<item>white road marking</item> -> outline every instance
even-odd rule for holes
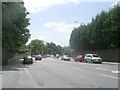
[[[115,74],[120,73],[120,71],[112,71],[112,73],[117,73]]]
[[[25,72],[31,77],[31,75],[26,68],[24,68]]]
[[[112,76],[101,74],[100,73],[101,76],[108,77],[116,79],[120,79],[120,78]]]
[[[105,70],[112,71],[110,69],[100,68],[99,67],[97,69]]]
[[[120,73],[120,71],[116,70],[107,69],[105,68],[101,68],[97,67],[97,69],[110,71],[113,73]]]

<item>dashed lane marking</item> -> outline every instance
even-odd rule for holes
[[[116,79],[120,79],[120,78],[108,75],[103,74],[99,74],[102,76],[112,78]]]
[[[104,70],[112,71],[110,70],[112,69],[101,68],[97,67],[97,69]]]
[[[100,68],[98,67],[97,69],[110,71],[113,73],[117,73],[115,74],[120,73],[120,71],[116,70],[113,70],[104,68]]]
[[[116,74],[120,73],[120,71],[112,71],[112,73],[116,73]]]

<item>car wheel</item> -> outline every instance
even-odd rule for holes
[[[87,63],[86,59],[85,62],[86,63]]]

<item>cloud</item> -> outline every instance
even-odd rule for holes
[[[29,12],[34,12],[32,13],[37,12],[38,12],[46,10],[49,8],[53,7],[57,5],[64,5],[70,3],[78,4],[80,1],[81,0],[36,0],[32,1],[28,0],[23,0],[25,4],[25,6]]]
[[[30,40],[37,39],[43,40],[49,42],[53,42],[57,44],[57,45],[66,46],[67,45],[68,46],[69,45],[69,41],[70,35],[72,31],[74,28],[79,26],[81,24],[74,23],[76,24],[68,24],[64,22],[57,23],[55,22],[48,22],[44,24],[45,31],[44,29],[44,31],[30,32],[32,33],[31,38],[27,43],[28,44],[32,41]]]
[[[67,34],[63,34],[56,32],[47,31],[43,31],[41,32],[36,32],[32,33],[32,36],[31,37],[26,44],[27,46],[32,40],[36,39],[43,40],[45,42],[50,42],[48,43],[52,42],[56,44],[57,45],[59,45],[64,46],[69,45],[69,36],[71,36]]]
[[[59,5],[65,5],[71,3],[75,4],[79,4],[81,2],[112,2],[116,0],[32,0],[34,1],[30,0],[23,0],[25,4],[26,9],[30,12],[34,13],[43,11],[47,10],[52,7]]]
[[[72,30],[76,27],[80,26],[80,24],[69,24],[62,22],[58,23],[54,22],[48,22],[44,24],[44,28],[45,27],[49,29],[51,29],[58,32],[65,33],[71,33]]]

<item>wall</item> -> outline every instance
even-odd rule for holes
[[[2,65],[6,65],[10,63],[9,62],[19,59],[23,58],[25,54],[23,53],[24,54],[19,54],[17,53],[11,57],[11,54],[6,50],[8,49],[2,48]]]
[[[8,63],[9,57],[10,59],[10,53],[6,50],[8,49],[2,48],[2,65],[7,65]]]

